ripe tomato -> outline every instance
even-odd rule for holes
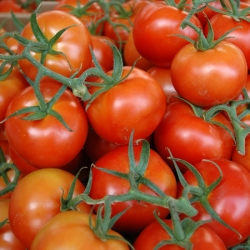
[[[62,116],[66,123],[73,131],[70,131],[58,120],[54,116],[48,115],[44,118],[40,120],[27,121],[22,119],[28,114],[12,117],[5,122],[5,129],[6,135],[11,147],[15,150],[17,154],[34,167],[40,168],[49,167],[61,167],[73,160],[83,147],[87,136],[88,128],[88,123],[86,115],[81,103],[73,94],[70,90],[66,89],[59,99],[55,103],[52,108]],[[13,99],[8,108],[7,112],[7,116],[22,108],[38,105],[38,101],[34,93],[34,89],[30,86],[22,91]],[[62,85],[58,83],[45,82],[41,84],[40,88],[46,102],[49,102]]]
[[[153,66],[153,64],[141,56],[135,46],[133,37],[133,33],[132,28],[124,45],[123,54],[123,56],[124,62],[126,66],[132,66],[135,62],[137,59],[136,66],[136,67],[146,71],[147,70],[151,67]]]
[[[205,107],[210,107],[215,105],[227,103],[238,96],[240,94],[246,83],[248,70],[246,60],[241,50],[235,45],[226,41],[222,41],[213,48],[203,51],[199,51],[191,43],[182,48],[176,55],[173,60],[171,66],[171,77],[173,85],[179,95],[190,102],[198,106]]]
[[[9,103],[11,102],[15,95],[17,95],[19,92],[30,85],[28,83],[22,74],[19,71],[17,67],[13,67],[13,68],[10,75],[6,78],[4,80],[0,80],[0,121],[4,120]],[[4,125],[0,123],[0,140],[6,139],[4,132]],[[5,65],[5,68],[3,72],[6,72],[9,67]]]
[[[56,250],[60,244],[60,248],[76,250],[89,249],[116,250],[130,250],[129,246],[123,241],[115,238],[111,239],[103,240],[98,237],[92,230],[89,223],[89,218],[91,215],[91,220],[94,226],[96,218],[95,215],[81,212],[77,211],[67,211],[57,215],[50,220],[38,233],[33,242],[30,250]],[[117,237],[123,237],[112,229],[108,231],[108,234]]]
[[[101,94],[92,102],[87,110],[87,114],[90,124],[98,135],[107,141],[118,144],[128,144],[129,138],[132,130],[134,130],[134,139],[144,139],[151,135],[161,120],[164,114],[166,106],[166,99],[163,91],[159,84],[146,72],[137,68],[134,68],[127,78],[107,91]],[[129,66],[124,66],[121,78],[123,78],[128,74],[131,69]],[[99,87],[90,87],[89,89],[90,93],[93,93],[99,89]],[[106,74],[111,75],[113,71],[110,71]]]
[[[134,200],[129,201],[121,202],[117,202],[112,205],[112,217],[129,207],[129,209],[118,219],[113,228],[119,232],[128,233],[138,233],[142,230],[155,219],[153,211],[158,208],[161,218],[165,218],[169,213],[168,209],[147,202]],[[149,156],[149,161],[145,172],[142,176],[148,179],[156,185],[167,195],[175,198],[176,192],[176,179],[171,169],[156,152],[150,149]],[[100,199],[108,195],[117,195],[126,194],[130,188],[130,184],[128,180],[118,177],[94,167],[92,170],[92,183],[90,192],[90,196],[94,199]],[[102,156],[94,165],[98,167],[116,171],[127,174],[129,173],[130,169],[128,153],[128,145],[124,145],[111,151]],[[134,154],[136,165],[139,161],[142,148],[142,145],[134,145]],[[139,184],[138,188],[141,192],[157,196],[154,191],[145,185]]]
[[[226,250],[226,247],[224,243],[216,233],[208,227],[203,225],[197,228],[189,239],[189,234],[183,241],[179,239],[179,244],[185,241],[189,241],[192,245],[192,250],[212,250],[210,249],[217,250]],[[157,220],[146,227],[139,235],[134,242],[134,246],[136,250],[152,250],[160,242],[166,240],[170,240],[171,238],[164,228],[160,224]],[[159,249],[164,250],[182,250],[187,249],[179,245],[177,240],[176,244],[174,243],[163,246]],[[164,220],[164,224],[165,223],[172,228],[172,221],[168,219]]]
[[[234,30],[227,35],[227,41],[228,41],[234,44],[241,49],[245,57],[247,62],[248,70],[250,69],[250,50],[249,46],[250,32],[250,23],[246,20],[240,18],[237,22],[234,18],[228,15],[223,15],[218,13],[211,18],[210,21],[214,31],[214,39],[217,39],[227,32],[231,29],[238,27],[238,28]],[[204,29],[205,34],[207,34],[208,30],[208,24],[207,24]],[[249,8],[250,6],[248,3],[246,6],[242,6],[243,9],[247,7]],[[243,4],[242,2],[241,5]]]
[[[155,79],[161,86],[164,92],[167,99],[171,96],[173,95],[177,95],[176,91],[172,83],[171,74],[170,68],[165,68],[157,66],[150,67],[147,71],[151,76],[155,78]]]
[[[194,164],[204,159],[223,158],[230,159],[231,157],[234,145],[234,141],[228,131],[221,127],[204,120],[203,118],[196,116],[194,112],[190,106],[184,102],[179,100],[175,100],[168,104],[165,115],[161,122],[154,132],[154,142],[156,150],[169,165],[173,167],[172,161],[168,159],[170,155],[167,149],[169,148],[173,156],[187,161],[192,164]],[[213,119],[213,121],[217,121],[227,127],[233,132],[232,126],[225,116],[219,113]],[[180,165],[180,170],[185,171],[187,167]]]
[[[180,10],[175,7],[169,6],[163,1],[159,1],[150,3],[143,7],[137,14],[134,22],[133,33],[134,40],[135,46],[141,56],[142,56],[149,61],[158,66],[165,67],[169,67],[175,55],[182,47],[188,43],[187,41],[182,38],[173,35],[179,34],[187,36],[192,39],[197,39],[197,33],[191,28],[187,26],[183,29],[180,28],[181,22],[187,17],[188,13]],[[201,23],[197,17],[193,16],[190,20],[195,26],[201,27]]]
[[[61,197],[63,194],[64,200],[67,196],[74,177],[75,176],[62,169],[50,168],[52,169],[42,169],[32,172],[21,179],[12,194],[9,207],[9,220],[10,226],[15,236],[29,249],[33,240],[38,232],[44,224],[57,214],[60,213],[61,205]],[[85,187],[78,179],[73,193],[73,197],[84,192]],[[90,212],[90,206],[82,202],[76,207],[81,211],[86,212]]]
[[[90,2],[87,0],[79,0],[81,1],[75,0],[60,0],[54,8],[55,10],[59,10],[64,11],[73,15],[77,17],[91,32],[93,28],[96,29],[93,33],[98,35],[100,31],[101,33],[102,23],[97,27],[93,27],[94,24],[104,16],[104,12],[103,10],[98,3],[99,2],[92,2],[86,9],[86,5]]]
[[[9,223],[7,223],[2,227],[0,227],[0,242],[1,250],[25,250],[26,248],[14,235],[10,227]],[[0,199],[0,222],[2,222],[6,219],[8,218],[8,212],[10,200],[10,199],[5,198],[7,199]]]
[[[92,59],[89,47],[92,43],[91,36],[86,26],[81,23],[81,21],[74,16],[63,11],[55,10],[50,10],[37,15],[37,22],[46,39],[50,40],[56,33],[65,28],[74,25],[76,25],[67,29],[51,47],[54,50],[58,52],[62,52],[62,54],[47,54],[44,63],[45,66],[51,70],[64,76],[69,77],[79,69],[78,76],[85,70],[90,67]],[[37,69],[31,62],[26,59],[22,59],[18,61],[23,72],[31,79],[34,80],[37,74]],[[22,29],[21,36],[32,41],[37,41],[32,30],[30,22]],[[36,52],[32,52],[33,57],[39,62],[41,59],[41,53]],[[18,53],[21,54],[24,49],[23,45],[19,44],[18,49]]]
[[[103,29],[103,34],[113,39],[116,43],[117,47],[122,48],[124,48],[124,45],[126,42],[133,26],[135,18],[137,14],[140,10],[144,6],[151,2],[143,0],[141,0],[133,1],[135,0],[130,0],[123,3],[121,3],[122,7],[127,13],[124,15],[118,11],[120,9],[118,8],[111,8],[110,16],[110,20],[109,21],[105,21]]]
[[[15,13],[28,13],[28,11],[27,11],[18,4],[13,1],[5,0],[1,0],[0,3],[0,12],[5,13],[10,13],[10,11],[14,12]]]
[[[210,220],[212,221],[205,224],[216,232],[223,241],[228,249],[245,241],[250,236],[250,212],[249,208],[250,204],[250,173],[243,167],[239,164],[229,160],[223,159],[215,159],[212,161],[218,165],[222,172],[222,181],[209,193],[204,194],[212,208],[219,216],[222,220],[236,230],[241,236],[241,237],[235,232],[228,228],[227,228],[215,219],[211,219],[211,217],[200,202],[202,198],[192,203],[193,207],[198,210],[198,214],[191,218],[195,221]],[[221,176],[219,171],[215,164],[206,161],[202,161],[194,165],[204,180],[206,188]],[[189,170],[184,173],[184,177],[190,185],[197,186],[197,181],[192,172]],[[181,195],[183,188],[179,182],[178,187],[178,197]]]

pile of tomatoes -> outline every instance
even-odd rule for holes
[[[222,250],[250,249],[250,150],[249,88],[250,50],[249,42],[250,26],[250,2],[230,0],[211,1],[137,0],[61,0],[56,2],[54,9],[41,13],[39,1],[1,0],[0,9],[11,13],[16,31],[7,31],[3,22],[0,33],[0,249],[23,250],[88,249],[133,249],[137,250],[210,249]],[[17,12],[30,13],[30,21],[25,24],[15,16]]]

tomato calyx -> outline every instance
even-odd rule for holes
[[[211,192],[219,185],[222,180],[223,176],[223,174],[218,164],[210,160],[202,160],[205,161],[210,162],[215,165],[219,173],[219,178],[217,179],[208,186],[206,184],[203,178],[197,169],[191,164],[184,160],[170,156],[169,159],[173,161],[177,173],[181,184],[184,188],[182,195],[183,197],[187,197],[190,201],[191,205],[195,202],[199,201],[203,207],[211,217],[212,218],[224,226],[236,233],[239,237],[240,238],[242,238],[241,234],[236,230],[225,222],[216,212],[210,204],[208,200],[208,197]],[[191,186],[188,183],[183,176],[178,167],[177,162],[179,162],[183,164],[192,172],[195,177],[197,181],[197,187]],[[191,198],[188,198],[190,196],[191,194]]]
[[[220,0],[220,2],[225,11],[218,9],[212,6],[208,6],[209,8],[218,13],[232,17],[235,21],[246,20],[244,21],[250,22],[249,13],[250,15],[250,7],[245,8],[241,10],[239,9],[240,3],[240,1],[238,0],[228,0],[226,3],[224,0]]]
[[[226,36],[234,30],[238,28],[241,28],[241,26],[238,26],[231,29],[224,34],[219,38],[216,40],[214,40],[214,32],[211,24],[208,18],[208,33],[207,37],[205,36],[202,28],[198,27],[189,21],[187,20],[183,20],[181,27],[183,28],[187,26],[188,26],[194,29],[198,35],[198,36],[197,40],[193,40],[185,36],[178,34],[173,34],[184,39],[188,41],[192,44],[193,44],[197,51],[205,51],[213,48],[217,45],[222,41],[231,37]]]
[[[2,149],[0,146],[0,175],[1,177],[4,181],[6,185],[6,186],[4,189],[0,190],[0,197],[12,191],[13,191],[16,186],[21,173],[17,167],[14,164],[6,162],[6,160]],[[10,181],[7,175],[7,172],[11,170],[15,171],[14,172],[14,177],[12,181]]]
[[[166,245],[174,244],[184,248],[184,249],[188,250],[192,249],[193,244],[191,243],[190,238],[199,227],[205,224],[210,221],[200,221],[194,222],[191,218],[187,217],[181,221],[179,215],[176,211],[172,202],[173,201],[169,201],[169,206],[171,218],[171,220],[173,224],[173,229],[169,226],[158,216],[156,211],[154,211],[154,215],[156,219],[168,234],[171,238],[168,240],[163,240],[158,243],[153,250],[157,250]]]
[[[39,88],[40,87],[34,86],[34,91],[38,100],[39,104],[38,106],[32,106],[28,107],[18,110],[7,117],[2,121],[0,123],[2,123],[11,118],[17,116],[21,119],[29,121],[40,120],[44,118],[48,115],[52,115],[54,117],[64,125],[64,127],[70,131],[72,131],[71,129],[64,120],[62,116],[59,113],[52,109],[55,103],[60,97],[63,94],[67,87],[64,84],[58,91],[56,95],[48,102],[45,101]]]

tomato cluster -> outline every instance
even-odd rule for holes
[[[111,249],[155,250],[160,249],[214,249],[223,250],[249,249],[250,229],[250,151],[249,92],[250,48],[249,44],[250,14],[250,2],[234,0],[195,1],[153,0],[58,0],[52,10],[40,12],[40,1],[27,1],[1,0],[0,5],[6,2],[6,12],[11,12],[17,30],[10,32],[2,24],[0,32],[0,250]],[[28,23],[23,25],[15,15],[20,10],[31,15]]]

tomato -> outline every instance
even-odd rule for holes
[[[240,49],[232,43],[226,41],[222,41],[213,48],[203,51],[199,51],[191,43],[182,48],[176,55],[173,60],[171,66],[171,77],[173,85],[179,95],[190,102],[198,106],[205,107],[210,107],[215,105],[227,103],[238,96],[240,94],[246,83],[247,77],[247,64],[244,55]]]
[[[157,66],[150,67],[147,71],[151,76],[155,78],[155,79],[161,86],[164,92],[167,99],[171,96],[173,95],[177,95],[176,91],[172,83],[171,76],[171,72],[169,68],[165,68]]]
[[[75,0],[63,0],[58,2],[54,9],[64,11],[73,15],[77,17],[82,23],[86,25],[86,26],[91,32],[93,28],[94,28],[94,34],[99,34],[99,32],[101,32],[102,27],[102,23],[96,27],[93,27],[94,24],[104,16],[104,13],[102,9],[97,2],[92,2],[86,10],[85,8],[89,1],[87,0],[79,0],[81,1]]]
[[[137,14],[134,22],[133,33],[134,40],[135,46],[138,51],[140,55],[152,63],[158,66],[165,67],[169,67],[175,55],[182,47],[188,43],[187,41],[182,38],[175,36],[177,34],[185,35],[194,40],[197,38],[197,33],[191,28],[187,26],[183,29],[180,28],[181,23],[187,16],[189,12],[182,11],[174,7],[168,5],[164,2],[159,1],[150,3],[143,7]],[[195,26],[201,27],[201,23],[197,17],[193,16],[190,20]]]
[[[86,249],[92,249],[115,250],[117,249],[122,250],[130,250],[129,246],[125,242],[121,240],[116,238],[104,240],[98,238],[92,230],[89,223],[89,214],[76,211],[66,211],[68,212],[61,213],[57,215],[53,218],[39,231],[32,244],[30,250],[52,250],[57,249],[60,244],[60,248],[69,249],[79,250]],[[117,237],[123,237],[112,229],[108,231],[108,234]],[[91,220],[94,226],[96,218],[95,215],[91,215]]]
[[[192,109],[191,106],[182,101],[175,100],[168,104],[165,115],[161,122],[154,132],[154,143],[156,150],[169,165],[173,167],[172,161],[168,159],[169,156],[168,147],[174,157],[185,160],[192,164],[194,164],[204,159],[223,158],[230,159],[234,148],[234,141],[228,131],[221,127],[204,120],[203,118],[196,115]],[[211,120],[221,123],[233,132],[231,124],[226,117],[219,113]],[[187,167],[180,165],[180,169],[184,172]]]
[[[5,129],[6,135],[11,147],[15,150],[16,153],[31,165],[37,168],[61,167],[73,160],[82,148],[86,140],[88,129],[88,123],[86,115],[81,103],[73,94],[70,90],[66,89],[60,97],[54,104],[52,109],[57,112],[62,116],[66,123],[72,131],[68,130],[61,122],[51,115],[46,115],[46,117],[39,120],[28,121],[21,118],[28,115],[24,113],[21,117],[17,116],[8,119],[5,123]],[[6,116],[8,116],[16,111],[26,107],[34,106],[38,106],[38,101],[34,93],[34,89],[30,86],[25,89],[16,96],[9,105]],[[42,94],[48,103],[54,95],[55,95],[61,86],[59,83],[43,82],[40,87]]]
[[[135,1],[133,0],[129,0],[131,1],[127,1],[124,3],[120,3],[126,12],[127,10],[127,14],[123,15],[123,13],[119,13],[118,9],[119,11],[119,8],[112,8],[111,6],[110,19],[110,20],[104,22],[103,33],[104,35],[109,37],[115,40],[117,47],[122,48],[124,48],[124,44],[125,44],[128,38],[130,32],[133,27],[134,21],[137,14],[140,10],[142,8],[149,3],[151,3],[149,1],[139,0]]]
[[[208,250],[226,250],[226,246],[223,242],[215,232],[209,228],[203,225],[197,228],[189,239],[189,234],[183,241],[179,239],[179,243],[187,241],[192,244],[192,250],[201,250],[199,249]],[[157,220],[146,227],[139,235],[134,242],[134,246],[136,250],[152,250],[160,242],[164,240],[170,240],[171,238],[167,232],[160,224]],[[161,247],[160,250],[184,250],[185,248],[177,244],[178,240],[175,244],[169,244]],[[173,226],[171,220],[164,219],[164,223],[165,223],[172,228]]]
[[[1,250],[25,250],[26,248],[14,235],[8,223],[7,223],[2,227],[0,227],[0,242]],[[6,219],[8,218],[8,211],[9,207],[10,199],[1,199],[0,202],[0,222],[2,222]]]
[[[11,101],[14,98],[15,94],[16,96],[19,92],[30,85],[28,83],[17,67],[13,67],[13,68],[10,75],[6,78],[5,79],[0,81],[0,121],[4,120],[8,106]],[[0,138],[1,140],[6,139],[6,137],[4,133],[4,125],[0,123]],[[6,72],[9,67],[5,66],[4,72]]]
[[[127,78],[107,91],[101,94],[91,103],[86,112],[91,125],[97,134],[105,140],[117,144],[128,144],[129,138],[132,130],[134,130],[134,140],[146,138],[152,134],[164,115],[166,99],[163,91],[159,84],[146,72],[137,68],[134,68]],[[121,78],[125,77],[132,68],[128,66],[124,66]],[[90,87],[89,90],[91,94],[97,91],[99,87]],[[111,75],[113,71],[110,71],[106,74]]]
[[[114,202],[112,205],[112,217],[127,208],[129,208],[118,220],[112,228],[120,232],[132,234],[138,233],[142,230],[155,219],[153,212],[156,208],[159,212],[161,218],[165,218],[169,213],[168,209],[148,202],[133,200],[122,202]],[[149,156],[149,161],[143,176],[148,179],[153,183],[158,186],[159,189],[167,195],[175,198],[176,192],[176,179],[171,169],[154,150],[150,149]],[[92,170],[92,183],[90,192],[90,196],[94,199],[100,199],[108,195],[119,195],[126,194],[130,188],[129,180],[118,177],[94,167]],[[104,155],[95,162],[95,166],[128,174],[130,170],[128,151],[128,144],[112,150]],[[141,192],[155,196],[157,196],[154,191],[145,185],[139,183],[138,188]],[[138,164],[142,148],[142,145],[134,145],[134,155],[136,164]]]
[[[6,0],[1,0],[0,3],[0,12],[5,13],[9,13],[11,11],[15,13],[28,13],[28,11],[27,11],[21,7],[21,6],[16,3],[12,1]]]
[[[211,217],[202,205],[200,201],[202,198],[192,203],[193,207],[198,210],[198,214],[191,218],[195,221],[210,220],[212,221],[205,224],[216,232],[223,241],[228,249],[245,241],[250,236],[250,213],[249,209],[250,203],[250,198],[249,194],[250,190],[250,173],[243,167],[239,164],[226,159],[213,159],[213,162],[216,163],[221,170],[222,174],[222,180],[209,194],[205,194],[209,203],[214,211],[217,213],[222,220],[237,231],[241,236],[241,237],[231,229],[227,228],[215,219],[211,220]],[[220,173],[217,167],[212,162],[203,161],[194,165],[204,180],[206,187],[207,187],[220,177]],[[197,186],[197,181],[190,169],[184,173],[184,177],[190,185]],[[178,184],[178,198],[183,189],[181,185]]]
[[[74,16],[63,11],[55,10],[50,10],[37,15],[37,21],[39,26],[45,37],[49,40],[54,37],[56,33],[65,28],[74,25],[74,26],[67,29],[53,45],[51,49],[63,53],[54,55],[48,53],[45,58],[44,65],[51,70],[59,74],[69,77],[74,73],[79,70],[78,75],[90,67],[92,59],[89,47],[92,43],[91,36],[86,26],[81,23],[81,21]],[[23,72],[31,79],[34,80],[37,74],[37,69],[31,62],[26,59],[22,59],[18,61]],[[37,41],[32,31],[30,21],[23,29],[20,36],[32,41]],[[33,57],[39,62],[41,58],[41,53],[36,52],[32,52]],[[21,54],[24,49],[23,45],[19,44],[18,49],[18,53]]]
[[[132,66],[135,62],[137,59],[136,66],[136,67],[146,71],[148,69],[153,66],[151,62],[142,57],[141,56],[135,46],[133,36],[133,32],[131,27],[131,30],[129,34],[125,44],[124,43],[123,56],[124,62],[126,66]]]
[[[248,70],[250,69],[250,53],[249,42],[248,42],[250,38],[250,24],[247,20],[241,19],[238,21],[228,15],[216,14],[211,18],[210,22],[213,28],[214,32],[214,39],[218,39],[220,37],[225,33],[230,30],[236,27],[238,27],[227,35],[227,41],[232,43],[241,49],[245,57],[247,62]],[[208,27],[206,25],[205,29],[205,33],[207,33],[207,31]]]
[[[70,186],[75,176],[62,169],[50,168],[52,169],[42,169],[32,172],[21,179],[12,194],[9,207],[9,220],[10,226],[15,236],[29,249],[33,240],[38,232],[44,224],[57,214],[60,213],[61,203],[61,196],[63,195],[64,199],[67,197]],[[85,187],[78,179],[73,193],[73,197],[84,192]],[[85,212],[90,212],[91,207],[82,201],[77,207],[78,210]]]

